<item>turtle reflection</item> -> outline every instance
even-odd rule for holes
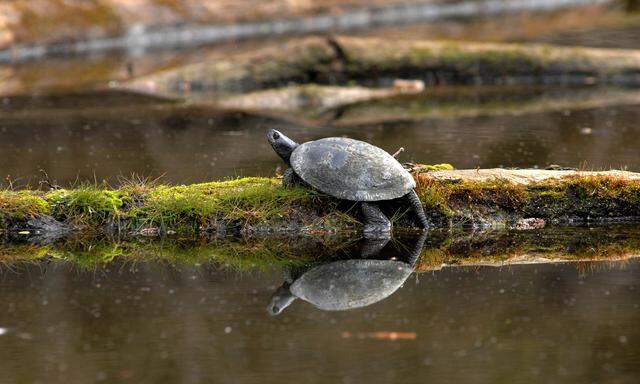
[[[273,295],[266,310],[272,315],[278,315],[295,300],[299,298],[310,303],[321,310],[332,311],[348,310],[367,306],[387,298],[403,285],[413,271],[414,266],[419,257],[426,238],[426,233],[420,237],[416,237],[409,242],[399,243],[392,247],[386,245],[390,240],[370,239],[364,239],[360,253],[359,258],[335,261],[314,266],[297,274],[291,273]],[[393,247],[392,253],[384,252]]]

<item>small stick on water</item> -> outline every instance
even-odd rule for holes
[[[404,147],[400,147],[392,156],[395,158],[397,158],[397,156],[405,150]]]

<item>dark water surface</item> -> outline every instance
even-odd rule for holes
[[[0,175],[4,179],[8,176],[18,184],[37,184],[43,168],[58,183],[66,185],[76,180],[103,180],[117,183],[117,176],[128,176],[134,173],[146,176],[164,175],[164,182],[186,183],[246,175],[272,175],[281,164],[263,136],[268,128],[279,128],[300,142],[328,136],[347,136],[368,141],[394,153],[401,146],[406,149],[400,160],[427,163],[448,162],[459,168],[508,166],[515,167],[544,167],[551,164],[601,169],[626,167],[630,170],[640,170],[640,108],[628,100],[620,104],[608,104],[606,92],[598,107],[599,90],[594,90],[596,103],[585,106],[580,104],[581,94],[565,108],[554,108],[554,104],[567,99],[532,91],[529,96],[494,93],[489,97],[473,89],[463,95],[417,102],[401,101],[401,106],[387,106],[380,121],[376,122],[376,109],[359,106],[329,113],[330,117],[311,119],[273,118],[237,113],[220,113],[206,107],[191,107],[157,102],[148,98],[121,94],[90,94],[38,97],[5,98],[0,112]]]
[[[270,317],[264,309],[283,278],[279,271],[241,274],[206,265],[199,267],[173,267],[160,264],[113,264],[87,271],[59,262],[3,268],[0,277],[0,383],[89,383],[93,382],[178,383],[278,383],[294,381],[308,383],[496,383],[636,383],[640,373],[640,261],[612,263],[527,265],[506,267],[457,267],[412,275],[399,290],[386,299],[364,308],[338,312],[322,311],[298,299],[277,317]]]

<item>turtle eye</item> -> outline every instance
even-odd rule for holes
[[[280,138],[280,136],[278,132],[274,132],[273,135],[273,139],[276,140]]]

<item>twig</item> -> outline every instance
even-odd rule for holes
[[[395,158],[397,158],[397,156],[405,150],[404,147],[400,147],[392,156]]]
[[[13,188],[13,182],[10,176],[11,175],[7,175],[5,179],[8,183],[9,185],[9,189],[12,190]]]
[[[45,184],[52,190],[57,190],[62,188],[59,185],[55,184],[52,183],[50,178],[46,171],[43,169],[38,170],[43,174],[44,178],[44,180],[40,180],[39,183],[40,185]]]

